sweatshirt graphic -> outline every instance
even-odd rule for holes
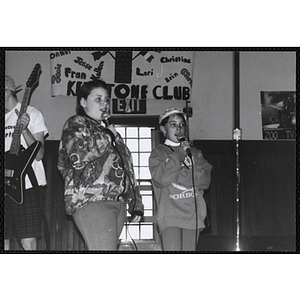
[[[169,196],[170,198],[175,200],[184,199],[192,197],[194,197],[194,193],[193,188],[188,189],[188,188],[185,187],[180,185],[173,182],[172,181],[172,186],[178,190],[179,190],[178,193],[174,194],[170,194]],[[197,192],[196,195],[197,197]]]

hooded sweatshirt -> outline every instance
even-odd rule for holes
[[[151,151],[152,152],[149,158],[149,165],[157,207],[156,221],[161,232],[165,227],[178,227],[188,229],[196,229],[196,207],[197,209],[197,228],[201,229],[205,228],[204,221],[206,217],[206,205],[203,196],[204,190],[208,189],[210,184],[212,167],[204,158],[200,150],[193,147],[191,149],[193,164],[191,159],[180,146],[170,146],[165,144],[161,144]],[[196,194],[196,204],[195,206],[194,187]],[[194,170],[194,176],[191,175]],[[193,183],[193,176],[194,178],[194,186]]]

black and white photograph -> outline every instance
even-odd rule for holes
[[[296,139],[296,92],[261,92],[262,116],[263,139]]]
[[[232,1],[155,1],[142,3],[137,1],[82,2],[54,1],[43,3],[16,0],[2,4],[0,55],[2,112],[2,200],[0,204],[1,234],[1,294],[4,299],[131,299],[135,298],[150,299],[293,299],[298,296],[299,242],[298,144],[297,132],[299,77],[298,13],[292,0],[280,4],[269,1],[254,1],[247,3]]]
[[[295,200],[295,142],[296,50],[271,51],[267,49],[255,50],[231,49],[222,51],[186,48],[129,48],[99,48],[9,49],[5,50],[5,172],[4,231],[5,251],[134,252],[207,252],[212,251],[245,252],[296,251]]]

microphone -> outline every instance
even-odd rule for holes
[[[109,125],[108,119],[104,119],[102,120],[106,127],[110,126]]]
[[[184,135],[181,135],[177,137],[179,142],[181,143],[185,141],[186,139]],[[192,156],[191,152],[189,147],[185,147],[185,151],[186,151],[188,156],[191,158]]]

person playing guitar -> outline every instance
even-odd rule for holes
[[[19,142],[22,148],[28,149],[29,146],[38,143],[40,148],[36,150],[35,159],[31,154],[32,165],[28,165],[34,173],[38,184],[38,189],[46,185],[46,177],[42,161],[44,154],[44,140],[48,132],[43,115],[39,110],[31,106],[21,106],[16,94],[17,92],[14,81],[11,77],[5,75],[5,151],[7,152],[12,149],[12,144],[18,128],[20,134],[19,138]],[[10,241],[14,234],[21,243],[24,250],[37,250],[37,238],[42,237],[42,220],[40,210],[40,203],[32,183],[27,174],[25,178],[24,199],[18,199],[14,201],[13,197],[9,197],[8,188],[9,190],[9,180],[4,179],[7,186],[4,205],[5,209],[5,223],[4,227],[5,235],[4,250],[10,250]],[[8,168],[8,159],[13,160],[22,159],[20,153],[11,158],[12,154],[5,160],[5,168]],[[20,161],[17,166],[28,163]],[[12,177],[17,170],[11,170]]]

